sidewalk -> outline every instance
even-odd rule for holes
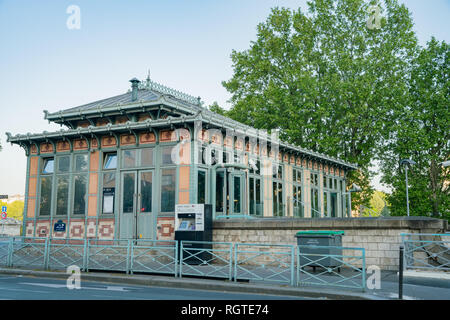
[[[398,299],[398,277],[396,272],[381,271],[381,288],[363,291],[335,288],[307,287],[293,287],[284,285],[255,282],[231,282],[226,280],[183,277],[184,278],[166,276],[138,274],[130,275],[123,273],[95,272],[81,273],[81,281],[95,281],[119,284],[137,285],[206,290],[240,293],[252,293],[302,297],[314,299],[353,300],[375,300]],[[403,299],[407,300],[420,300],[424,299],[441,300],[450,300],[450,280],[412,277],[404,277]],[[10,274],[42,278],[67,279],[69,275],[61,271],[44,271],[10,268],[0,268],[0,274]]]

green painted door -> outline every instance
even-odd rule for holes
[[[153,208],[154,204],[153,197],[154,192],[153,175],[153,170],[147,170],[143,171],[130,171],[122,172],[121,177],[120,225],[120,239],[134,239],[138,238],[149,239],[154,239],[155,231],[156,219]]]

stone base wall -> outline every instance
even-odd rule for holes
[[[296,233],[302,230],[324,230],[345,231],[342,241],[343,247],[349,247],[364,248],[366,256],[366,268],[374,264],[384,270],[398,270],[399,258],[399,249],[402,233],[442,233],[447,229],[448,223],[444,220],[422,217],[392,217],[388,218],[324,218],[312,219],[290,218],[232,219],[214,221],[213,230],[213,241],[220,242],[228,242],[274,244],[297,244]]]

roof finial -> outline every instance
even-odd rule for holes
[[[146,80],[146,87],[149,88],[150,88],[150,81],[151,83],[150,76],[150,69],[148,69],[148,72]]]

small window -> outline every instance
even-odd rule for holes
[[[69,172],[70,168],[70,156],[59,156],[61,157],[57,157],[57,172],[60,173],[65,173]]]
[[[107,153],[106,155],[105,153],[104,169],[116,169],[117,167],[117,154],[115,153]]]
[[[136,150],[123,150],[122,153],[122,167],[125,168],[132,168],[136,167]]]
[[[43,169],[42,173],[45,174],[50,174],[54,172],[54,158],[46,158],[45,160],[44,158]]]
[[[151,148],[146,148],[141,150],[141,166],[153,166],[153,149]]]
[[[166,147],[161,149],[161,162],[163,165],[174,164],[172,160],[172,147]]]
[[[76,172],[87,171],[88,167],[88,155],[86,154],[77,154],[79,155],[75,155],[75,170]]]

